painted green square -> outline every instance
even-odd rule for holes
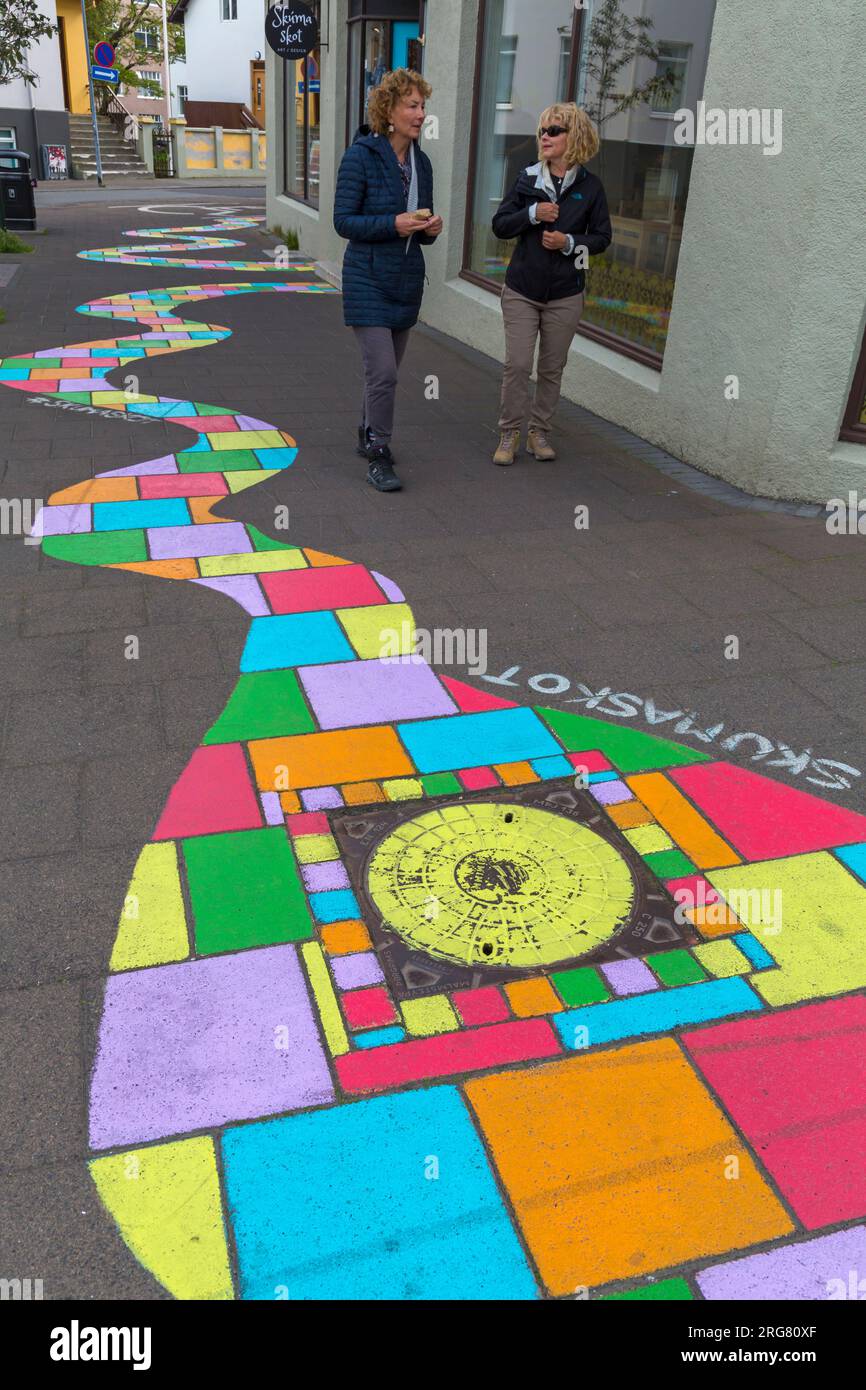
[[[225,407],[210,405],[196,403],[196,414],[203,416],[216,416],[227,414]]]
[[[694,1296],[686,1281],[678,1276],[651,1284],[620,1292],[601,1296],[599,1301],[694,1301]]]
[[[12,357],[0,359],[0,363],[4,369],[9,368],[53,368],[61,366],[61,358],[43,358],[35,359],[31,357],[25,357],[19,358]]]
[[[642,857],[646,865],[660,880],[664,880],[683,877],[695,873],[696,867],[678,848],[653,852]]]
[[[148,558],[144,530],[135,529],[110,532],[48,536],[43,539],[42,548],[46,554],[57,559],[81,565],[107,565],[146,561]]]
[[[89,393],[81,392],[64,392],[50,393],[53,398],[57,399],[61,399],[66,402],[77,404],[91,404],[91,397]]]
[[[203,744],[214,744],[311,732],[315,729],[315,723],[304,701],[295,673],[288,669],[241,674],[222,713],[204,737]]]
[[[222,471],[232,471],[260,469],[260,464],[252,450],[204,450],[182,451],[176,455],[179,472],[184,473]]]
[[[285,541],[271,537],[260,531],[254,526],[248,523],[247,531],[256,551],[285,550],[296,550],[301,548],[296,546],[288,546]]]
[[[309,939],[314,933],[298,870],[286,833],[282,826],[258,830],[235,832],[185,839],[182,844],[195,923],[195,950],[201,955]]]
[[[585,1005],[608,1000],[611,996],[601,977],[595,969],[588,967],[582,967],[553,973],[550,978],[564,1001],[568,1005]]]
[[[653,970],[663,984],[669,986],[678,986],[696,983],[707,979],[708,975],[688,951],[680,949],[675,949],[668,952],[653,953],[646,957],[646,962]]]
[[[567,750],[575,752],[597,749],[603,752],[620,772],[625,774],[708,761],[709,755],[680,744],[598,719],[549,708],[536,707],[536,711]]]
[[[422,786],[425,794],[431,796],[460,794],[463,790],[455,774],[448,772],[421,776]]]

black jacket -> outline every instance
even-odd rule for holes
[[[532,224],[528,210],[535,202],[556,201],[537,181],[541,165],[537,164],[523,169],[493,217],[492,228],[497,238],[506,240],[518,237],[518,242],[506,272],[505,285],[527,298],[542,302],[577,294],[584,289],[585,272],[574,264],[578,248],[585,247],[590,255],[601,254],[611,242],[612,230],[605,192],[600,180],[583,166],[579,166],[574,180],[560,196],[557,222]],[[546,249],[541,241],[544,230],[557,230],[573,236],[574,246],[572,254]]]

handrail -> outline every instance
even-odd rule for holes
[[[137,142],[139,131],[139,123],[137,115],[126,108],[124,104],[116,93],[112,93],[106,107],[105,112],[119,130],[125,142],[132,144]]]

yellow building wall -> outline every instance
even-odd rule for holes
[[[63,18],[66,38],[66,57],[69,85],[70,109],[73,114],[86,114],[90,109],[88,79],[89,59],[86,51],[82,18],[80,0],[56,0],[56,8],[58,16]]]
[[[234,169],[252,169],[252,141],[250,135],[244,131],[225,131],[223,137],[223,164],[225,168]]]

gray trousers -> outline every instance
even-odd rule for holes
[[[365,378],[362,399],[361,426],[366,426],[377,443],[388,444],[392,437],[395,397],[399,367],[406,349],[411,329],[398,330],[383,326],[355,327],[354,331],[362,354]]]
[[[505,286],[500,297],[505,330],[506,352],[502,383],[499,430],[520,430],[529,413],[529,424],[543,431],[548,431],[560,394],[561,379],[571,343],[578,326],[584,307],[584,293],[542,303],[530,300]],[[536,341],[539,345],[535,397],[530,404],[529,387]]]

